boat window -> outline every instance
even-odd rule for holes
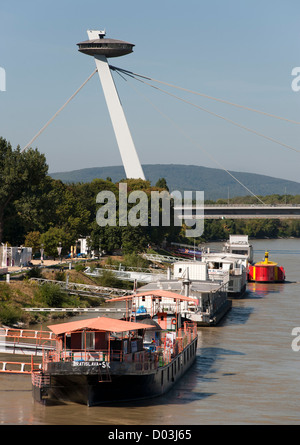
[[[82,349],[95,349],[95,332],[83,332],[82,337]]]
[[[71,349],[71,334],[66,334],[66,347],[67,349]]]

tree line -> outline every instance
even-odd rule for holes
[[[164,239],[175,239],[181,228],[172,226],[168,227],[130,227],[109,226],[101,227],[96,223],[96,213],[99,206],[96,202],[96,195],[102,191],[110,191],[114,193],[118,204],[118,183],[113,183],[110,178],[104,179],[96,179],[89,183],[78,183],[66,184],[49,176],[48,167],[45,156],[36,149],[31,148],[22,153],[19,146],[14,150],[8,141],[0,137],[0,242],[16,246],[21,245],[32,247],[34,251],[38,251],[43,243],[45,254],[49,256],[57,256],[57,247],[61,242],[62,250],[62,255],[69,253],[71,246],[75,245],[76,240],[83,237],[89,237],[90,248],[98,250],[100,248],[109,252],[121,248],[124,253],[140,252],[146,249],[150,243],[160,244]],[[152,190],[167,190],[167,185],[162,177],[154,188],[149,181],[125,179],[120,182],[127,182],[128,193],[134,190],[143,190],[149,198]]]
[[[96,202],[96,196],[100,191],[109,190],[115,194],[118,207],[118,184],[109,179],[96,179],[89,183],[77,183],[67,184],[52,178],[48,173],[48,167],[45,156],[36,149],[31,148],[22,152],[18,146],[15,150],[6,139],[0,137],[0,242],[31,247],[38,252],[42,243],[47,256],[57,256],[57,246],[61,243],[63,256],[70,252],[70,248],[80,237],[90,237],[90,248],[96,250],[100,249],[110,252],[120,248],[124,254],[145,251],[150,245],[160,245],[164,241],[189,243],[193,244],[194,240],[185,238],[184,227],[176,227],[172,223],[168,226],[141,226],[133,227],[129,225],[124,227],[114,226],[100,227],[96,221],[96,214],[99,206]],[[255,219],[253,220],[205,220],[204,233],[196,242],[225,239],[231,234],[247,234],[251,237],[269,237],[300,236],[300,220],[272,220]],[[143,190],[150,200],[151,191],[169,190],[165,181],[163,177],[152,187],[149,181],[129,179],[119,181],[127,183],[128,193],[134,190]],[[273,195],[263,199],[267,203],[300,203],[300,196],[287,196]],[[252,203],[252,197],[232,198],[231,202]]]

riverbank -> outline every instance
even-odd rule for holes
[[[299,425],[300,413],[299,401],[300,397],[299,371],[300,361],[300,352],[292,349],[292,342],[297,339],[292,334],[293,329],[299,325],[300,261],[300,239],[270,240],[263,239],[258,241],[253,240],[254,254],[254,261],[260,260],[266,249],[286,270],[288,282],[267,284],[255,283],[250,285],[244,298],[233,300],[232,308],[219,326],[198,328],[199,339],[195,364],[174,388],[167,395],[148,401],[126,405],[113,405],[88,409],[85,405],[69,404],[43,407],[32,402],[31,383],[30,377],[24,376],[2,375],[0,381],[0,411],[2,424],[45,425],[128,425],[134,429],[137,425],[159,425],[163,426],[184,425]],[[7,354],[3,359],[8,361],[13,358]],[[36,325],[36,329],[41,329],[40,325]],[[47,329],[46,322],[42,328]],[[221,244],[214,246],[220,248]]]

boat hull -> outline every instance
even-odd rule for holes
[[[203,327],[216,326],[222,319],[232,307],[232,301],[227,299],[226,300],[222,305],[216,310],[211,314],[206,315],[206,314],[201,313],[201,314],[194,313],[187,315],[186,313],[187,319],[196,323],[198,327]]]
[[[70,365],[66,370],[62,366],[60,370],[53,368],[48,370],[47,381],[44,385],[39,379],[33,379],[32,390],[34,399],[44,404],[51,404],[66,401],[78,403],[93,406],[115,402],[123,402],[149,398],[160,396],[170,390],[195,361],[197,344],[197,338],[195,338],[186,348],[169,363],[154,369],[145,369],[145,366],[140,363],[138,369],[133,370],[133,366],[113,363],[109,372],[105,372],[99,370],[99,366],[85,368],[84,364],[73,369]]]

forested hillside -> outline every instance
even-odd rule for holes
[[[143,167],[146,178],[153,185],[162,177],[166,179],[170,191],[204,191],[205,199],[209,199],[216,200],[220,198],[232,198],[238,196],[243,196],[248,193],[245,189],[226,172],[219,169],[192,165],[162,164],[156,165],[144,165]],[[300,194],[300,183],[252,173],[235,172],[231,172],[235,177],[254,193],[258,195],[288,194],[295,195]],[[107,177],[111,178],[113,182],[117,182],[126,177],[123,166],[111,167],[88,168],[74,171],[58,173],[51,173],[51,177],[70,183],[81,182],[90,182],[96,178],[106,179]]]

